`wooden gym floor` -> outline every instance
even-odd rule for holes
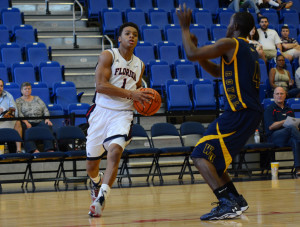
[[[4,189],[0,195],[0,227],[31,226],[29,227],[42,226],[88,227],[105,226],[223,226],[221,225],[241,227],[244,226],[270,226],[274,227],[291,226],[300,226],[300,179],[290,179],[248,181],[236,182],[235,185],[248,201],[250,207],[240,218],[223,221],[200,221],[199,218],[202,214],[209,212],[212,208],[211,203],[216,201],[215,197],[206,184],[201,183],[178,185],[180,184],[172,185],[156,186],[152,185],[144,187],[125,187],[127,188],[114,187],[108,200],[102,218],[91,218],[87,215],[90,203],[90,199],[89,190],[85,187],[76,189],[76,188],[53,191],[53,183],[41,183],[36,187],[42,187],[50,189],[44,191],[42,190],[31,193],[15,193],[13,188],[18,184],[3,185]]]

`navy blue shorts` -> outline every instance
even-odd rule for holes
[[[235,112],[226,111],[218,118],[213,122],[209,126],[203,137],[199,141],[196,145],[191,155],[192,158],[203,158],[211,162],[215,167],[217,171],[220,176],[225,172],[232,161],[232,157],[239,153],[246,143],[249,138],[255,131],[257,129],[262,118],[262,113],[260,112],[247,109]]]

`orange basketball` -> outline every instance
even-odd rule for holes
[[[138,101],[134,101],[134,107],[137,111],[139,113],[142,115],[146,116],[150,116],[154,114],[160,109],[161,105],[161,97],[159,93],[155,90],[151,88],[143,88],[140,90],[147,91],[153,91],[154,94],[153,95],[154,99],[152,99],[151,98],[150,103],[146,102],[144,102],[144,108]]]

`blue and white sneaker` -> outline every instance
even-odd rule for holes
[[[100,180],[98,184],[95,184],[91,179],[91,199],[93,203],[98,196],[98,194],[102,184],[104,174],[103,172],[99,172]]]
[[[231,193],[229,193],[230,198],[233,200],[235,200],[240,207],[242,212],[245,212],[249,207],[248,203],[247,202],[242,195],[240,195],[237,197]]]
[[[101,217],[103,211],[105,206],[105,194],[107,193],[100,188],[100,191],[98,196],[94,202],[90,205],[90,209],[89,214],[91,217]]]
[[[219,220],[236,218],[242,214],[242,212],[239,205],[234,201],[231,201],[225,198],[221,198],[219,202],[217,202],[218,206],[212,209],[211,212],[204,215],[199,218],[202,220]]]

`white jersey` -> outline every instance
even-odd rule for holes
[[[108,50],[113,56],[113,62],[111,68],[112,73],[109,82],[116,87],[123,88],[127,90],[136,90],[137,88],[136,84],[140,79],[141,74],[143,66],[143,62],[139,58],[134,55],[133,54],[131,60],[127,61],[122,57],[117,48],[112,49]],[[100,106],[104,108],[115,110],[132,110],[134,109],[133,105],[133,101],[131,99],[123,98],[115,96],[110,96],[96,92],[95,104]]]

